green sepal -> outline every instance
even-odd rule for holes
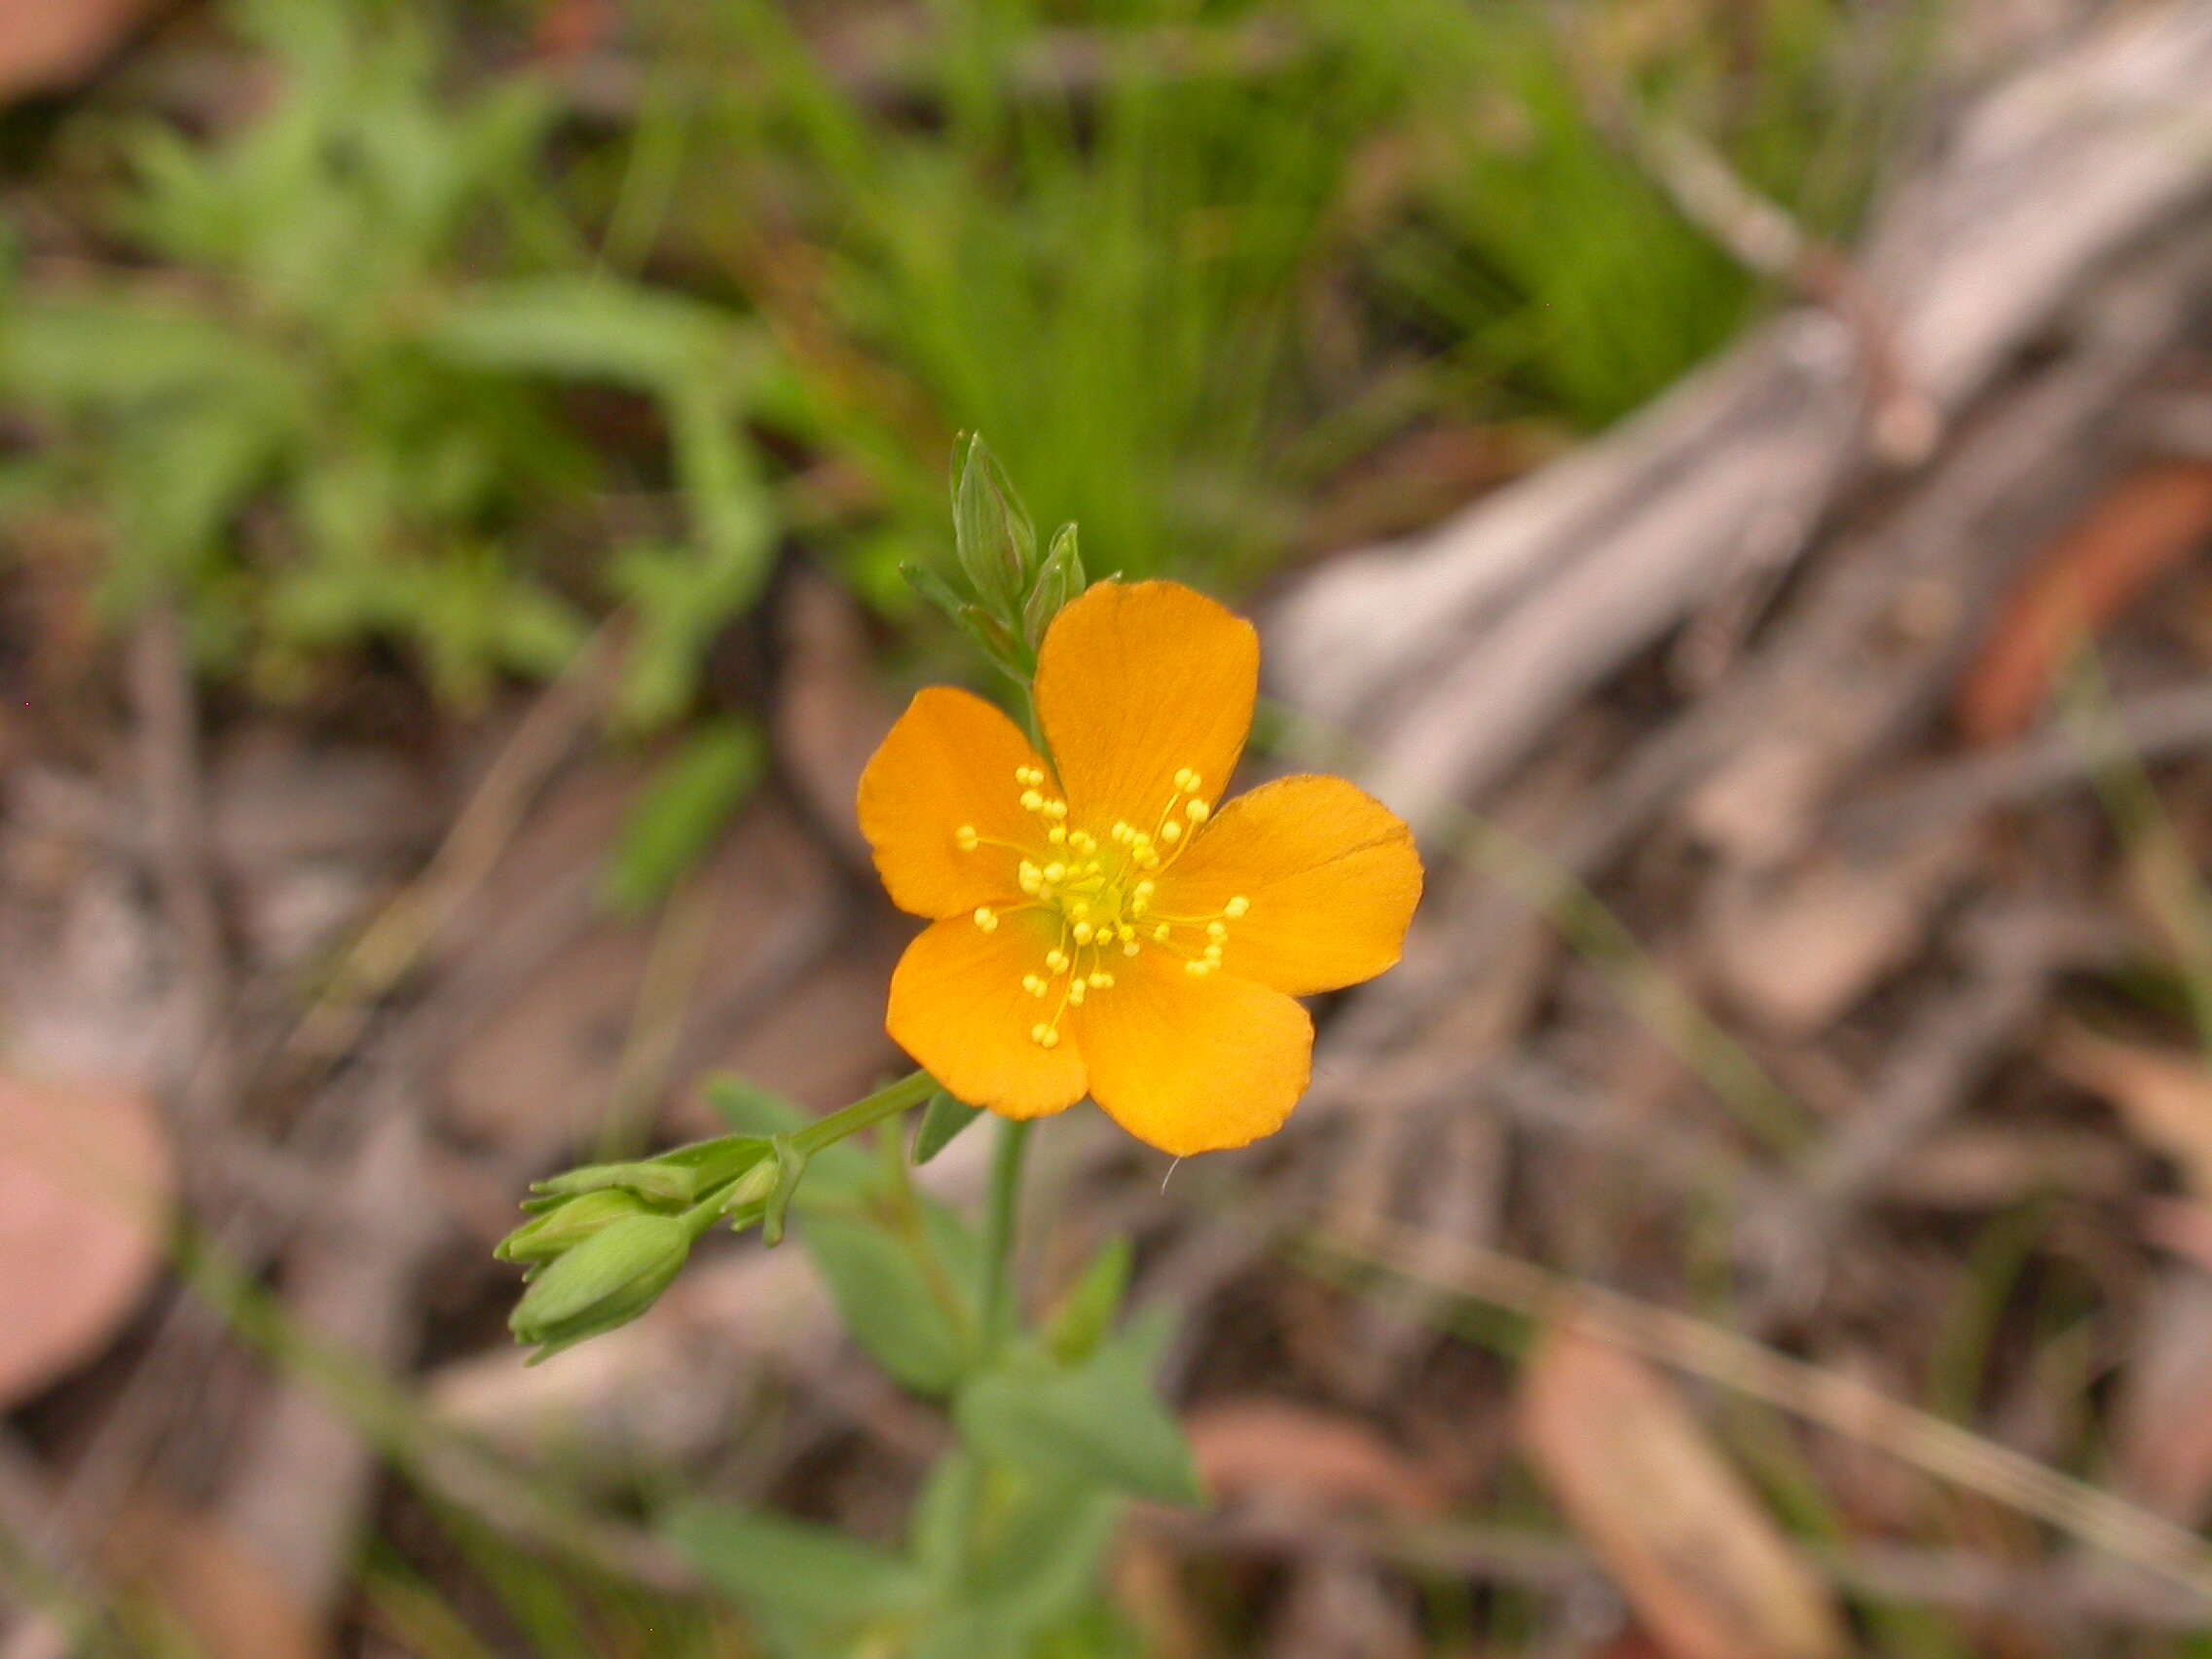
[[[955,1138],[982,1116],[981,1109],[970,1106],[940,1088],[930,1098],[913,1138],[910,1156],[911,1163],[917,1167],[927,1164]]]
[[[777,1173],[776,1183],[765,1198],[762,1219],[762,1241],[772,1249],[781,1243],[785,1235],[789,1207],[806,1171],[808,1161],[788,1136],[776,1135],[771,1142]]]
[[[495,1258],[511,1263],[533,1265],[555,1260],[612,1223],[632,1215],[650,1213],[645,1199],[627,1189],[612,1187],[577,1196],[561,1196],[533,1202],[546,1206],[495,1246]]]
[[[509,1316],[509,1327],[518,1342],[538,1347],[528,1363],[537,1364],[568,1347],[630,1322],[648,1309],[681,1272],[699,1227],[690,1217],[647,1212],[614,1221],[545,1267]]]
[[[534,1183],[531,1191],[539,1198],[564,1198],[609,1189],[624,1189],[656,1203],[684,1206],[740,1175],[768,1153],[769,1140],[762,1136],[731,1135],[694,1143],[647,1160],[587,1165]]]

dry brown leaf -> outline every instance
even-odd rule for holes
[[[1654,1638],[1674,1659],[1836,1659],[1850,1650],[1845,1633],[1828,1597],[1673,1390],[1635,1357],[1566,1327],[1544,1337],[1522,1376],[1519,1423],[1523,1447],[1575,1528],[1584,1536]]]
[[[152,1100],[125,1088],[65,1088],[0,1073],[0,1408],[12,1406],[69,1372],[98,1350],[135,1305],[161,1265],[167,1208],[174,1185],[170,1150]]]
[[[1772,878],[1721,882],[1703,927],[1703,942],[1719,988],[1737,1008],[1770,1031],[1798,1036],[1823,1030],[1920,949],[1943,893],[1964,867],[1960,841],[1927,836],[1875,864],[1826,857],[1815,859]]]
[[[2181,1525],[2196,1527],[2212,1504],[2212,1276],[2184,1262],[2166,1269],[2149,1290],[2130,1364],[2122,1370],[2114,1421],[2113,1481],[2118,1493]]]
[[[220,1659],[325,1659],[332,1650],[311,1617],[266,1564],[211,1517],[184,1513],[143,1494],[128,1506],[103,1543],[102,1564],[113,1578],[152,1603],[161,1616],[188,1633],[198,1650]]]
[[[2104,1037],[2076,1024],[2061,1027],[2045,1047],[2045,1058],[2060,1076],[2112,1104],[2134,1138],[2174,1161],[2192,1191],[2201,1198],[2212,1198],[2212,1069],[2192,1053],[2141,1046]]]
[[[1211,1405],[1189,1416],[1184,1425],[1205,1488],[1226,1498],[1256,1492],[1301,1499],[1326,1509],[1362,1508],[1394,1514],[1432,1515],[1444,1508],[1447,1496],[1432,1474],[1363,1422],[1291,1402],[1247,1398]]]
[[[2173,461],[2145,466],[2120,480],[2082,519],[2046,549],[2009,599],[1958,693],[1956,719],[1963,733],[1974,742],[1995,742],[2018,735],[2035,719],[2076,644],[2115,619],[2212,533],[2212,463]]]
[[[0,103],[27,92],[51,90],[72,83],[90,72],[152,8],[152,0],[0,0]]]

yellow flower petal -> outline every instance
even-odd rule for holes
[[[1187,915],[1215,914],[1240,897],[1248,903],[1243,914],[1226,922],[1221,971],[1294,995],[1309,995],[1360,982],[1394,966],[1422,886],[1422,869],[1409,829],[1382,805],[1341,778],[1304,774],[1271,782],[1232,800],[1221,808],[1161,880],[1160,909]]]
[[[935,922],[910,943],[893,974],[885,1027],[894,1041],[958,1099],[1017,1119],[1057,1113],[1082,1098],[1087,1089],[1086,1067],[1074,1032],[1063,1025],[1060,1045],[1047,1051],[1028,1035],[1040,1018],[1040,1004],[1020,983],[1051,942],[1029,916],[1016,914],[988,934],[964,917]]]
[[[1097,583],[1058,613],[1042,644],[1035,690],[1039,718],[1077,820],[1097,830],[1120,818],[1149,832],[1175,796],[1178,772],[1198,774],[1198,793],[1210,803],[1223,793],[1246,741],[1256,697],[1259,643],[1251,625],[1204,596],[1172,582]]]
[[[892,902],[908,912],[932,918],[954,916],[1017,893],[1017,855],[982,842],[1026,844],[1039,838],[1035,821],[1020,808],[1016,770],[1043,764],[1014,723],[996,708],[964,690],[936,686],[919,691],[869,761],[858,787],[858,818]],[[959,843],[963,826],[976,830],[979,846],[965,850]]]
[[[1303,1007],[1277,991],[1222,973],[1194,977],[1173,952],[1149,949],[1117,969],[1114,988],[1090,997],[1071,1017],[1097,1103],[1127,1132],[1164,1152],[1179,1156],[1244,1146],[1278,1129],[1309,1084],[1312,1026]]]

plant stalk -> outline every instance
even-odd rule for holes
[[[1014,1308],[1011,1266],[1026,1143],[1031,1124],[1025,1121],[1008,1119],[999,1123],[986,1195],[982,1247],[982,1280],[979,1299],[983,1355],[986,1360],[996,1352],[1012,1332]]]

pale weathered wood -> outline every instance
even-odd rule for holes
[[[1301,710],[1364,746],[1363,781],[1420,825],[1433,826],[1438,805],[1477,794],[1524,756],[1565,709],[1633,654],[1747,574],[1796,559],[1842,490],[1866,471],[1864,365],[1847,324],[1824,311],[1784,313],[1635,420],[1421,536],[1333,560],[1277,603],[1265,619],[1275,684]],[[2012,360],[2086,277],[2113,255],[2168,225],[2212,188],[2212,0],[2126,12],[2097,33],[1986,95],[1878,218],[1862,258],[1867,287],[1882,305],[1897,364],[1938,414],[1953,417]]]

